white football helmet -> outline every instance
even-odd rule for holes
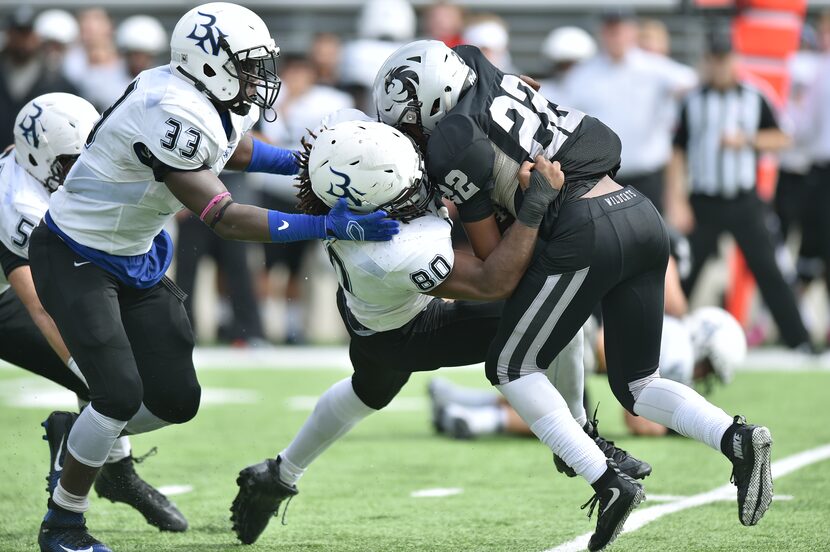
[[[421,128],[426,135],[430,134],[437,124],[457,103],[463,92],[475,84],[477,77],[474,71],[452,50],[441,41],[429,40],[419,40],[401,47],[386,60],[378,73],[373,86],[374,101],[380,120],[390,125],[411,124]]]
[[[434,190],[428,187],[421,156],[410,139],[406,135],[392,127],[378,122],[344,121],[322,130],[314,141],[308,159],[308,172],[313,193],[330,208],[341,198],[345,198],[351,211],[367,213],[383,207],[391,217],[405,222],[421,216],[432,204],[435,197]]]
[[[747,346],[745,333],[736,319],[729,313],[723,309],[716,307],[703,307],[697,309],[687,316],[684,321],[689,330],[695,355],[695,361],[699,362],[705,360],[709,361],[717,376],[723,383],[728,383],[732,380],[736,366],[742,363],[746,358]]]
[[[280,88],[280,81],[276,73],[276,61],[279,51],[263,20],[251,10],[235,4],[223,2],[214,2],[195,7],[181,17],[174,29],[171,38],[171,71],[193,85],[212,100],[225,106],[236,114],[245,115],[249,112],[251,104],[273,111],[273,106]]]
[[[415,36],[416,26],[416,16],[412,5],[406,0],[370,0],[363,5],[357,25],[358,36],[361,38],[383,40],[388,40],[400,42],[411,40]]]
[[[54,42],[67,46],[75,42],[79,35],[79,27],[76,18],[67,11],[58,9],[52,9],[41,12],[35,19],[34,24],[35,33],[39,35],[42,40]]]
[[[596,43],[589,33],[582,28],[571,26],[564,26],[553,30],[549,33],[543,44],[541,52],[548,60],[554,63],[579,62],[594,56],[597,50]]]
[[[145,52],[157,56],[167,49],[169,43],[165,29],[155,17],[144,15],[137,15],[126,18],[118,27],[116,33],[116,43],[119,48],[126,51]]]
[[[51,192],[55,191],[62,183],[69,169],[80,154],[86,139],[100,116],[92,104],[77,96],[64,93],[49,93],[38,97],[27,103],[17,115],[14,128],[15,161],[20,165]]]

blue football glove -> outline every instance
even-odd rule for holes
[[[399,232],[399,222],[388,218],[386,211],[378,210],[366,215],[355,214],[349,211],[346,199],[341,197],[325,217],[326,232],[329,237],[345,240],[362,241],[388,241]]]

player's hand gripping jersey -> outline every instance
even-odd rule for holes
[[[0,157],[0,241],[4,249],[0,253],[3,266],[9,272],[13,267],[25,264],[29,257],[29,236],[47,209],[50,195],[47,189],[16,162],[14,154],[10,151]],[[4,292],[10,287],[3,271],[0,271],[0,293]]]
[[[127,256],[140,255],[148,252],[157,236],[168,239],[162,229],[174,214],[183,208],[162,180],[167,171],[188,171],[208,168],[218,175],[234,151],[241,137],[253,126],[259,115],[259,109],[254,105],[245,117],[229,111],[220,114],[207,97],[190,84],[171,74],[168,65],[141,72],[128,87],[122,97],[106,110],[88,137],[85,150],[70,172],[62,188],[53,194],[48,212],[59,230],[78,243],[112,255]]]

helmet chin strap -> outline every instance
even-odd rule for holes
[[[235,101],[233,105],[229,105],[228,102],[223,101],[218,98],[212,93],[207,88],[201,81],[177,64],[176,68],[181,74],[188,78],[197,90],[207,96],[211,101],[232,111],[240,115],[246,115],[250,108],[250,106],[239,101]],[[244,110],[240,109],[238,112],[233,108],[237,105],[248,108]]]

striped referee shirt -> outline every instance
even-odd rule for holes
[[[769,103],[760,91],[744,82],[723,91],[706,86],[692,91],[683,104],[673,145],[686,153],[690,193],[729,198],[733,198],[740,193],[753,190],[756,183],[757,153],[751,143],[759,130],[780,128]],[[740,131],[749,138],[749,144],[741,148],[726,148],[722,146],[723,137]]]

